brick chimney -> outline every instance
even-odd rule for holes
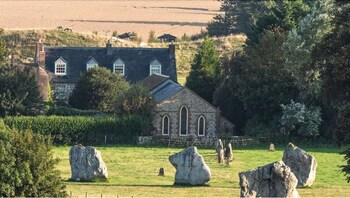
[[[170,55],[172,55],[175,59],[175,44],[172,42],[173,43],[169,44]]]
[[[45,70],[45,56],[44,45],[41,40],[40,38],[39,40],[36,44],[36,53],[35,58],[36,64],[40,67]]]
[[[112,55],[113,54],[112,47],[112,43],[111,45],[110,40],[108,40],[108,42],[106,44],[106,51],[107,55]]]

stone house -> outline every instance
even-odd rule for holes
[[[161,75],[151,75],[144,80],[143,83],[150,91],[156,102],[156,114],[153,120],[153,125],[155,129],[155,135],[172,138],[183,138],[185,139],[191,137],[201,138],[216,137],[222,133],[226,133],[231,136],[234,135],[234,124],[222,116],[220,115],[220,111],[195,93],[188,88],[173,81],[169,76]]]
[[[81,74],[91,68],[96,67],[103,67],[107,68],[113,72],[121,75],[130,83],[135,83],[144,79],[152,74],[161,74],[168,75],[175,82],[177,82],[176,64],[175,55],[175,45],[170,44],[168,48],[120,48],[114,47],[108,42],[105,47],[57,47],[45,46],[40,40],[36,47],[36,63],[39,68],[38,73],[41,91],[43,98],[47,98],[48,88],[49,82],[52,90],[55,94],[55,99],[66,101],[79,79]]]

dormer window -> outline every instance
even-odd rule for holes
[[[98,67],[98,65],[97,61],[93,58],[91,58],[87,63],[86,68],[87,70],[91,69],[95,67]]]
[[[67,69],[67,63],[61,56],[57,61],[56,59],[55,66],[55,75],[66,75]]]
[[[123,61],[119,58],[115,61],[114,60],[113,67],[113,71],[114,73],[118,73],[123,76],[125,75],[125,65]]]
[[[156,59],[154,59],[150,64],[150,75],[155,74],[161,74],[161,63]]]

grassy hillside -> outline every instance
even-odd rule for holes
[[[262,166],[282,159],[283,152],[283,148],[277,148],[275,152],[268,152],[267,147],[241,148],[233,150],[234,159],[228,168],[222,164],[218,164],[216,160],[215,150],[203,149],[197,151],[203,156],[206,163],[210,168],[212,177],[208,186],[198,187],[185,187],[173,186],[174,181],[175,169],[168,160],[169,156],[182,150],[177,148],[153,148],[131,147],[98,147],[107,166],[109,177],[108,182],[90,182],[86,183],[74,182],[66,182],[68,193],[71,191],[73,196],[83,197],[87,191],[89,197],[100,197],[102,193],[104,197],[129,197],[133,196],[142,197],[238,197],[240,192],[238,172],[252,169],[258,166]],[[350,185],[346,182],[345,178],[339,170],[338,166],[344,164],[343,157],[337,153],[343,150],[330,147],[324,148],[303,148],[316,157],[318,164],[316,179],[312,187],[300,189],[298,191],[301,197],[310,196],[317,197],[321,197],[335,196],[340,197],[349,196],[350,192]],[[69,147],[54,148],[54,154],[61,159],[58,169],[61,170],[63,178],[66,180],[70,178],[69,151]],[[159,177],[157,173],[162,166],[165,171],[165,177]]]
[[[69,32],[58,30],[24,30],[22,31],[6,31],[3,37],[6,41],[9,49],[15,56],[18,61],[24,63],[32,63],[34,60],[36,42],[41,38],[46,45],[51,46],[67,46],[100,47],[104,47],[106,42],[106,38],[100,37],[93,34],[84,34],[73,32]],[[176,42],[176,59],[177,63],[178,79],[181,84],[184,84],[187,76],[190,70],[191,64],[195,54],[197,47],[201,44],[202,40],[198,40],[196,41],[182,41]],[[241,50],[245,40],[245,36],[239,35],[234,36],[230,36],[215,39],[218,51],[222,57],[237,50]],[[114,47],[138,47],[140,46],[138,42],[128,41],[117,41],[112,43]],[[167,47],[168,43],[149,43],[146,47]]]

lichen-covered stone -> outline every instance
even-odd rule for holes
[[[203,185],[210,181],[211,173],[209,167],[205,163],[203,158],[197,151],[197,147],[193,146],[184,150],[169,157],[170,163],[176,168],[175,179],[175,184],[188,185]]]
[[[90,181],[96,179],[107,179],[108,175],[107,168],[102,158],[100,151],[98,151],[93,147],[89,146],[85,147],[81,145],[75,145],[73,146],[72,146],[69,153],[69,157],[71,169],[71,179],[75,181]]]
[[[260,167],[244,172],[240,172],[239,174],[241,190],[240,195],[242,197],[299,197],[298,193],[296,189],[297,183],[297,179],[288,166],[283,163],[283,161],[279,161]]]
[[[289,143],[286,147],[283,154],[283,162],[290,167],[293,173],[294,173],[298,180],[298,187],[311,186],[313,183],[316,177],[317,162],[315,158],[314,157],[303,150],[295,146],[291,143]]]

